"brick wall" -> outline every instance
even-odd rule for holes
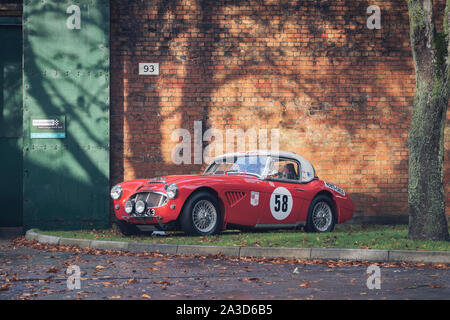
[[[196,0],[174,1],[111,1],[111,182],[168,174],[194,173],[202,171],[202,165],[175,166],[171,160],[171,151],[177,142],[171,140],[171,132],[179,127],[193,130],[194,121],[202,121],[204,129],[249,128],[279,128],[281,133],[280,149],[295,152],[312,161],[320,178],[339,184],[352,195],[356,206],[356,216],[407,215],[408,154],[407,139],[414,88],[414,69],[409,43],[409,28],[406,1],[368,1],[364,0],[332,1],[200,1]],[[382,30],[370,30],[366,27],[367,7],[373,4],[379,5],[382,11]],[[138,76],[138,62],[160,62],[160,76]],[[447,195],[450,194],[450,126],[446,127],[445,183]],[[450,196],[447,196],[447,213],[450,206]]]

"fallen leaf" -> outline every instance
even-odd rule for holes
[[[9,289],[11,285],[12,284],[7,283],[7,284],[0,286],[0,291],[4,291],[9,290]]]
[[[109,281],[111,282],[104,281],[106,282],[101,282],[103,286],[107,287],[111,287],[115,282],[113,281]]]
[[[141,298],[145,299],[149,299],[152,297],[148,296],[150,295],[145,294],[141,295]]]
[[[310,287],[310,283],[309,282],[305,282],[299,285],[301,287]]]
[[[260,279],[255,277],[253,278],[239,278],[238,280],[242,282],[246,282],[259,281]]]
[[[132,278],[128,280],[127,283],[136,283],[139,281],[135,278]]]
[[[47,272],[50,273],[57,273],[58,271],[58,269],[54,266],[52,266],[52,268],[51,266]]]

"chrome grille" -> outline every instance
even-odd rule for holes
[[[144,200],[147,204],[147,208],[155,208],[164,205],[167,200],[166,196],[160,193],[154,192],[143,192],[135,195],[135,201]]]

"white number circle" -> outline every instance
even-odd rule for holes
[[[273,192],[270,199],[270,209],[272,214],[275,219],[280,221],[285,219],[288,217],[292,210],[293,205],[293,201],[292,196],[288,189],[281,187],[277,187]]]

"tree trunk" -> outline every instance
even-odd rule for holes
[[[411,44],[414,59],[416,80],[412,117],[409,135],[409,180],[408,191],[409,221],[409,239],[449,240],[448,226],[445,213],[444,174],[444,131],[446,123],[446,112],[448,101],[448,67],[447,62],[448,50],[447,23],[444,23],[444,32],[440,34],[436,32],[433,20],[433,5],[432,0],[408,0]],[[450,1],[447,0],[447,8]]]

